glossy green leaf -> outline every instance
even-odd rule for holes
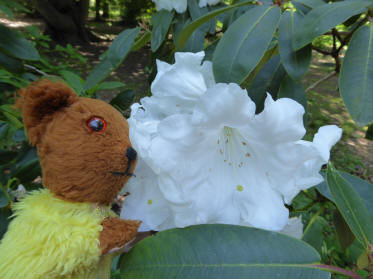
[[[101,81],[104,79],[121,64],[131,49],[134,41],[140,30],[140,28],[135,28],[131,29],[128,29],[119,34],[115,39],[104,56],[102,60],[93,70],[87,78],[84,88],[87,91],[91,89]]]
[[[318,216],[314,216],[305,228],[303,233],[302,240],[306,242],[312,246],[318,251],[321,252],[321,250],[324,239],[323,231],[328,225],[327,221],[322,217]]]
[[[131,88],[120,93],[114,98],[111,100],[110,104],[117,108],[118,109],[123,112],[127,109],[128,109],[132,102],[135,94],[133,90]]]
[[[372,121],[373,121],[373,94],[372,90],[373,86],[373,25],[368,26],[363,26],[355,32],[350,41],[349,46],[344,58],[341,71],[339,78],[339,84],[341,95],[345,104],[353,119],[360,125],[365,125]]]
[[[268,92],[276,99],[279,88],[284,76],[286,73],[281,63],[279,54],[269,60],[262,68],[256,76],[252,83],[248,89],[248,93],[249,97],[253,100],[256,105],[256,114],[262,111],[264,106],[264,102]]]
[[[305,111],[307,106],[306,93],[300,81],[295,81],[289,76],[285,76],[285,77],[281,83],[278,94],[278,98],[289,98],[294,100],[301,104],[304,107]]]
[[[171,24],[174,14],[173,12],[170,12],[166,10],[162,10],[153,14],[151,18],[151,22],[153,27],[152,31],[151,40],[151,48],[153,52],[158,51],[156,50],[160,47],[164,40]]]
[[[300,3],[310,8],[312,8],[312,9],[317,7],[321,5],[324,5],[326,2],[322,0],[296,0],[296,2]]]
[[[323,34],[332,28],[348,19],[349,18],[366,10],[366,6],[368,5],[369,1],[363,0],[361,1],[358,0],[354,1],[347,1],[335,2],[318,6],[305,15],[303,19],[299,23],[296,27],[294,37],[293,44],[295,51],[303,47],[312,42],[313,39]]]
[[[370,183],[357,177],[342,171],[338,171],[341,176],[347,181],[351,184],[354,189],[359,195],[363,201],[364,204],[368,210],[372,218],[373,218],[373,184]],[[316,189],[325,197],[334,202],[334,199],[327,185],[326,180],[326,174],[323,172],[321,172],[325,180],[323,182],[316,186]]]
[[[276,46],[271,48],[272,45],[271,44],[268,50],[267,50],[259,62],[244,81],[241,84],[242,87],[249,88],[254,81],[256,76],[260,72],[263,67],[272,57],[277,55],[278,53],[278,48],[277,44]]]
[[[200,51],[203,50],[204,44],[204,40],[206,32],[201,29],[197,29],[189,38],[188,41],[183,50],[185,52],[191,52],[195,53]]]
[[[12,72],[20,72],[23,68],[23,66],[20,60],[17,59],[9,56],[2,52],[0,52],[0,65]]]
[[[9,223],[10,221],[10,217],[12,214],[11,210],[8,208],[0,208],[0,241],[6,231]]]
[[[199,1],[197,0],[188,0],[188,10],[190,14],[193,21],[197,20],[197,19],[202,17],[206,14],[210,12],[209,11],[208,7],[202,7],[204,8],[199,7]],[[215,32],[216,22],[215,16],[207,22],[201,25],[198,29],[199,29],[205,33],[208,32]]]
[[[19,179],[21,183],[27,183],[33,180],[38,176],[41,175],[41,170],[39,162],[39,159],[35,148],[26,148],[26,151],[20,159],[16,164],[11,174],[13,178],[14,177],[15,177]]]
[[[152,33],[147,30],[134,42],[131,48],[131,51],[136,51],[140,49],[148,43],[151,39],[151,37]]]
[[[39,60],[40,56],[34,46],[17,32],[6,27],[0,24],[0,50],[4,51],[7,54],[20,59],[29,60]]]
[[[279,52],[281,57],[282,63],[285,69],[290,76],[294,79],[301,79],[306,73],[309,67],[311,59],[312,53],[312,48],[310,44],[295,52],[292,42],[294,36],[295,28],[299,23],[303,17],[298,13],[292,12],[287,10],[282,16],[280,21],[278,39]]]
[[[13,151],[0,149],[0,165],[2,164],[6,164],[11,162],[12,160],[16,158],[17,154],[17,152]]]
[[[183,50],[189,38],[197,28],[198,28],[202,25],[210,20],[220,14],[241,6],[252,4],[255,1],[246,1],[240,3],[212,11],[195,20],[189,24],[184,28],[182,30],[178,36],[177,35],[176,49],[179,51]]]
[[[355,238],[351,230],[339,211],[335,211],[333,215],[333,222],[337,237],[340,245],[343,250],[344,250],[351,245]]]
[[[60,74],[68,85],[79,95],[84,91],[84,80],[79,76],[73,72],[65,70],[61,70],[63,71],[60,71]]]
[[[0,208],[2,208],[8,205],[9,204],[9,200],[7,194],[6,194],[4,189],[3,189],[0,184]]]
[[[315,278],[330,278],[330,274],[324,271],[318,270],[308,265],[319,261],[320,257],[314,249],[307,244],[296,239],[274,232],[239,226],[221,225],[199,225],[180,229],[176,229],[160,232],[155,236],[148,237],[140,242],[127,254],[123,255],[120,264],[122,278],[130,279],[183,278],[202,278],[207,279],[212,278],[217,279],[230,278],[254,278],[258,279],[271,278],[302,279]]]
[[[103,82],[98,85],[97,90],[110,90],[120,88],[125,86],[125,84],[121,82],[115,81],[112,81],[108,82]]]
[[[373,243],[373,219],[363,201],[359,195],[354,189],[349,182],[342,177],[334,168],[330,163],[327,172],[327,183],[337,207],[357,239],[366,247],[369,243]]]
[[[217,46],[213,58],[213,71],[216,82],[222,82],[227,83],[232,82],[241,84],[257,65],[265,53],[270,44],[280,19],[280,9],[276,6],[270,6],[262,5],[249,10],[242,16],[235,21],[227,30]]]

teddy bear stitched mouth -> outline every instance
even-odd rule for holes
[[[131,147],[128,147],[126,151],[126,156],[128,160],[128,165],[126,170],[124,171],[126,172],[112,172],[113,175],[123,175],[132,176],[133,174],[134,173],[129,173],[129,171],[132,165],[132,161],[133,163],[135,161],[137,157],[137,153],[136,150]]]

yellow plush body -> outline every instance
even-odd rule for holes
[[[0,244],[0,279],[12,279],[19,278],[26,279],[55,278],[88,279],[95,278],[99,279],[109,278],[112,255],[101,256],[99,244],[99,236],[102,229],[101,222],[106,217],[116,215],[107,207],[99,207],[92,203],[70,202],[62,200],[56,197],[47,189],[32,192],[19,202],[14,205],[14,218]]]

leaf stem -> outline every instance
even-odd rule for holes
[[[320,264],[312,264],[309,266],[311,266],[327,271],[339,274],[346,276],[350,278],[359,279],[363,279],[361,276],[354,272],[338,267],[330,265]]]

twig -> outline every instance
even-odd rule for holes
[[[40,70],[33,66],[26,64],[24,64],[24,68],[25,67],[34,71],[44,76],[50,76],[50,75]]]
[[[336,71],[334,71],[330,73],[326,76],[317,81],[308,87],[305,91],[306,92],[308,92],[313,89],[321,83],[327,80],[337,74]]]

